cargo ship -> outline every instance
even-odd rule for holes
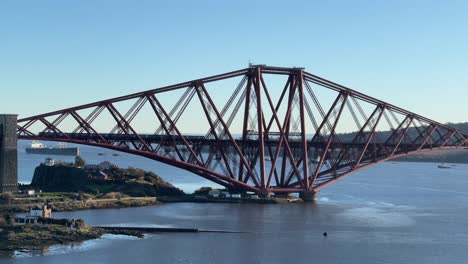
[[[66,147],[64,143],[60,143],[55,147],[48,147],[40,142],[32,141],[31,146],[26,148],[25,150],[27,154],[34,154],[55,155],[63,155],[78,156],[79,154],[79,148],[77,147]]]

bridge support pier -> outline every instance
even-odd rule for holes
[[[18,177],[17,136],[17,115],[9,114],[2,114],[0,117],[0,193],[9,192],[16,192],[18,189]]]
[[[300,192],[299,197],[305,202],[315,202],[317,200],[317,196],[318,192],[312,191],[308,191],[306,192]]]

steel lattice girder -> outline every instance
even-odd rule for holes
[[[414,153],[433,150],[466,147],[468,136],[458,130],[303,71],[301,68],[286,68],[262,66],[253,66],[245,69],[187,82],[25,118],[18,119],[18,138],[23,139],[48,140],[83,144],[112,149],[145,157],[184,169],[235,191],[250,191],[262,194],[270,193],[313,192],[347,175],[380,162]],[[202,135],[194,135],[179,121],[189,114],[204,122],[207,132]],[[225,93],[225,86],[211,89],[207,86],[217,86],[220,82],[240,79],[227,101],[219,103],[217,93]],[[146,124],[156,124],[155,133],[142,133],[135,125],[135,120],[149,112],[154,116]],[[172,107],[159,99],[164,95],[176,91],[184,91],[179,97],[174,97]],[[338,127],[352,120],[357,130],[338,131]],[[319,95],[323,89],[332,94],[328,99],[328,103]],[[116,105],[131,103],[124,114]],[[282,81],[266,81],[269,76],[283,76]],[[194,113],[188,110],[191,105],[198,106],[198,112]],[[110,124],[108,129],[101,129],[101,122]],[[232,125],[239,119],[239,126]]]

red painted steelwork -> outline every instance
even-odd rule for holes
[[[19,119],[17,132],[20,139],[48,140],[82,144],[111,149],[145,157],[189,171],[234,191],[244,192],[249,191],[264,195],[271,193],[312,193],[354,172],[387,160],[414,153],[440,149],[468,147],[468,136],[462,132],[445,125],[306,72],[299,68],[284,68],[258,65],[227,73],[61,110]],[[153,134],[143,133],[148,130],[135,120],[144,117],[144,125],[153,125],[157,128]],[[190,129],[199,127],[209,132],[195,136]],[[179,122],[198,119],[195,127]],[[118,105],[131,103],[127,111],[122,111]],[[170,102],[160,99],[168,94],[173,95]],[[229,87],[240,79],[235,89]],[[357,126],[357,130],[351,130],[352,122]],[[221,99],[230,94],[226,102]]]

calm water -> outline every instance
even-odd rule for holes
[[[166,226],[245,231],[241,234],[202,233],[198,234],[163,234],[149,235],[142,239],[119,236],[109,236],[71,246],[54,246],[37,252],[0,252],[0,263],[202,263],[429,263],[468,263],[468,250],[468,165],[458,165],[448,169],[437,169],[437,164],[423,163],[394,163],[388,162],[355,174],[322,190],[317,204],[271,205],[205,204],[169,204],[151,207],[55,213],[55,217],[84,218],[87,223],[97,225]],[[208,183],[194,176],[185,176],[184,172],[143,159],[125,155],[114,157],[111,152],[101,156],[96,153],[105,151],[88,148],[83,150],[83,155],[88,161],[111,160],[122,166],[134,166],[153,170],[188,192]],[[28,181],[35,165],[43,158],[20,153],[20,181]],[[330,235],[326,238],[322,237],[324,230]]]

